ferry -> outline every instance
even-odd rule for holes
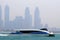
[[[36,35],[37,34],[45,36],[50,36],[48,37],[53,36],[51,37],[55,36],[53,32],[50,32],[46,29],[48,28],[44,28],[40,29],[18,29],[14,32],[9,33],[12,34],[32,34],[30,35],[35,34]]]

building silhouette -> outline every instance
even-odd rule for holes
[[[39,9],[40,8],[36,7],[34,17],[34,26],[35,28],[40,29],[41,27],[41,23],[40,14]]]
[[[17,17],[19,16],[17,16],[14,21],[13,23],[15,24],[13,24],[15,29],[22,29],[23,25],[23,17],[21,16]]]
[[[27,28],[29,29],[32,28],[32,17],[30,13],[30,11],[28,7],[26,7],[25,12],[25,17],[24,24],[24,28],[28,29]]]
[[[9,6],[7,4],[5,7],[5,28],[8,29],[9,27]]]
[[[2,16],[2,9],[0,5],[0,28],[7,29],[32,29],[33,28],[33,29],[40,29],[43,27],[43,24],[41,24],[41,21],[39,9],[38,7],[35,8],[34,15],[34,28],[33,27],[32,25],[32,14],[31,16],[29,7],[26,7],[25,12],[25,17],[23,19],[23,16],[16,16],[16,18],[12,21],[9,20],[9,13],[10,15],[9,10],[10,12],[9,7],[10,6],[6,5],[4,11],[5,9],[5,16],[4,17],[5,19],[3,23]],[[45,24],[44,28],[48,28],[48,24]],[[3,25],[4,22],[4,27]]]
[[[0,5],[0,22],[2,18],[2,9]]]
[[[2,15],[2,9],[0,5],[0,27],[2,30],[3,26]]]

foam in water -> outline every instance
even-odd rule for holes
[[[8,34],[0,34],[0,36],[8,36]]]

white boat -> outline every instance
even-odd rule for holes
[[[9,34],[13,35],[11,34],[32,34],[30,35],[35,34],[35,35],[38,34],[44,36],[55,36],[53,32],[49,32],[46,28],[41,28],[43,29],[18,29],[14,31],[16,32],[12,32]]]

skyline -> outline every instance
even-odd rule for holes
[[[2,7],[0,6],[0,14],[1,16],[0,16],[1,21],[0,22],[2,22],[3,28],[4,26],[9,26],[9,21],[14,21],[16,19],[16,20],[19,20],[20,17],[22,20],[21,21],[26,21],[25,24],[23,26],[25,26],[24,28],[26,28],[26,26],[31,26],[32,28],[40,28],[40,27],[37,27],[37,26],[41,26],[41,28],[47,27],[46,28],[50,28],[49,26],[49,24],[42,24],[41,20],[42,21],[40,16],[40,10],[39,10],[39,7],[36,7],[34,12],[35,14],[34,14],[34,18],[32,18],[32,16],[30,12],[30,10],[29,7],[26,7],[26,9],[25,9],[25,16],[24,17],[23,16],[16,16],[14,20],[10,20],[10,15],[9,15],[10,14],[10,9],[8,5],[5,6],[5,17],[4,18],[5,20],[4,21],[2,20]],[[29,15],[31,20],[28,20],[29,19]],[[34,22],[32,21],[32,19],[34,19]],[[29,23],[31,24],[29,25]],[[28,29],[29,27],[27,27]],[[51,28],[53,28],[52,26]],[[9,28],[9,27],[6,27]],[[36,18],[36,17],[38,17]],[[24,20],[24,19],[26,19]],[[37,21],[37,20],[39,20]],[[37,23],[35,24],[35,23]],[[28,22],[27,22],[28,21]],[[27,23],[26,22],[27,22]],[[8,24],[7,24],[8,23]],[[18,24],[18,23],[17,23]],[[4,24],[4,25],[3,25]],[[20,25],[20,24],[19,24]],[[28,25],[27,25],[28,24]],[[23,28],[23,27],[22,28]]]
[[[34,23],[34,13],[36,5],[38,8],[39,6],[40,15],[41,19],[41,23],[45,25],[46,24],[48,24],[49,27],[60,27],[60,17],[59,19],[60,15],[60,10],[59,12],[60,8],[60,4],[59,6],[60,2],[60,0],[0,0],[0,4],[2,8],[2,12],[3,16],[2,14],[2,20],[4,20],[4,13],[5,15],[4,9],[6,5],[9,5],[10,10],[10,14],[9,17],[10,15],[10,20],[14,21],[12,20],[14,20],[16,16],[23,16],[24,18],[25,8],[28,7],[29,7],[30,11],[30,15],[31,14],[33,19],[32,19]]]
[[[34,11],[34,26],[32,25],[32,17],[30,13],[30,10],[29,7],[26,7],[26,9],[25,9],[25,17],[22,16],[16,16],[16,18],[12,21],[9,18],[10,15],[9,14],[10,14],[10,9],[9,9],[9,6],[7,5],[5,6],[5,20],[3,21],[4,20],[0,21],[1,24],[0,24],[0,26],[2,29],[41,29],[41,28],[45,28],[41,23],[41,19],[39,14],[41,13],[39,12],[39,8],[37,7],[35,8],[35,11]],[[0,7],[0,15],[2,15],[2,8]],[[0,20],[2,19],[2,16],[0,16]],[[47,26],[48,24],[46,25],[47,27],[46,28],[48,28],[48,26]],[[1,26],[2,25],[2,26]]]

